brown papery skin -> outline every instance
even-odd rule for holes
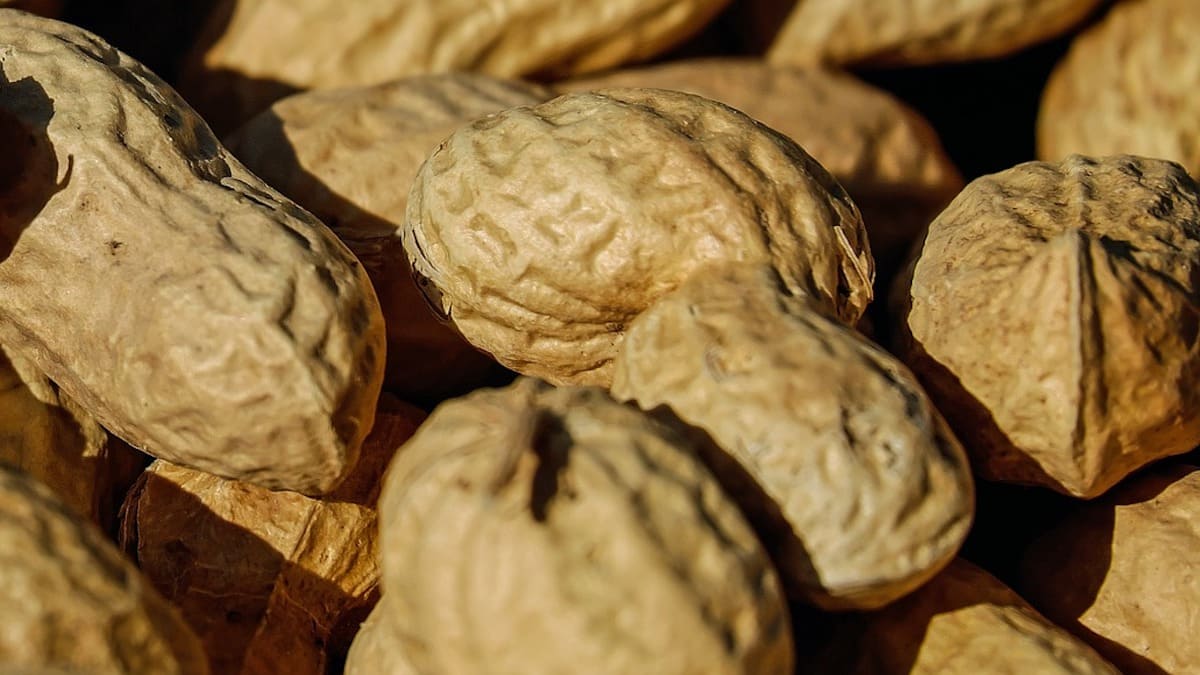
[[[1129,156],[1097,159],[1073,156],[1061,163],[1027,163],[972,182],[932,224],[909,277],[897,281],[893,301],[898,320],[896,352],[918,375],[967,448],[976,472],[987,479],[1045,486],[1076,497],[1090,498],[1101,494],[1132,471],[1156,459],[1188,451],[1200,441],[1200,294],[1200,195],[1194,181],[1175,163]]]
[[[691,36],[728,4],[728,0],[575,0],[568,5],[550,0],[356,0],[353,13],[340,0],[223,0],[215,9],[185,68],[181,90],[208,117],[210,112],[235,124],[266,108],[288,88],[311,89],[373,85],[407,76],[450,71],[473,71],[500,77],[542,76],[561,77],[649,59]]]
[[[209,671],[198,641],[175,611],[153,589],[130,562],[126,561],[96,528],[55,497],[51,491],[22,472],[0,464],[0,626],[0,661],[4,666],[86,673],[93,675],[206,675]]]
[[[1200,648],[1195,639],[1200,632],[1200,578],[1196,571],[1197,552],[1200,548],[1200,470],[1192,465],[1159,468],[1131,478],[1100,500],[1084,505],[1037,540],[1026,553],[1021,572],[1021,589],[1038,609],[1091,644],[1128,675],[1155,675],[1193,672],[1200,661]]]
[[[0,10],[0,44],[5,45],[0,107],[27,127],[30,169],[21,183],[0,196],[0,340],[27,356],[85,410],[121,438],[152,455],[214,473],[308,493],[332,490],[352,465],[371,422],[384,368],[385,334],[379,306],[364,270],[330,230],[241,167],[166,83],[81,28],[10,10]]]
[[[1103,0],[836,0],[793,0],[790,11],[783,9],[785,0],[752,0],[750,14],[782,20],[782,28],[779,24],[759,26],[772,37],[767,57],[772,63],[895,66],[927,65],[1005,56],[1065,32],[1085,19]]]
[[[417,675],[417,671],[405,659],[403,645],[395,634],[389,616],[386,599],[381,599],[355,636],[346,660],[345,675]]]
[[[858,675],[1028,675],[1117,675],[1121,673],[1092,649],[1046,619],[1009,588],[983,570],[962,559],[957,559],[919,591],[878,612],[864,615],[853,653],[856,658],[829,672]]]
[[[627,323],[699,268],[716,261],[766,262],[774,265],[789,288],[808,292],[849,324],[858,319],[872,296],[874,265],[858,210],[833,178],[793,142],[723,104],[690,94],[652,89],[612,89],[601,92],[568,94],[537,106],[512,109],[475,122],[449,137],[421,168],[410,194],[403,243],[426,294],[471,342],[513,370],[559,383],[608,385],[613,361]]]
[[[898,361],[847,327],[814,311],[806,299],[790,296],[769,269],[756,266],[732,266],[700,272],[673,293],[663,298],[631,324],[616,365],[612,394],[648,410],[664,406],[703,431],[722,449],[710,449],[705,459],[743,506],[768,546],[790,592],[827,609],[877,608],[924,583],[954,556],[967,533],[973,516],[973,485],[965,455],[912,376]]]
[[[228,148],[251,170],[319,218],[335,232],[363,264],[379,296],[388,332],[387,364],[384,388],[408,400],[435,402],[482,385],[496,369],[493,360],[475,349],[431,311],[415,285],[400,238],[409,188],[423,161],[456,129],[480,117],[511,107],[536,104],[551,97],[550,91],[535,85],[477,74],[457,73],[414,77],[372,87],[309,92],[286,98],[259,115],[228,140]]]
[[[1194,175],[1200,174],[1200,99],[1196,95],[1196,70],[1200,65],[1200,45],[1194,37],[1200,30],[1200,4],[1190,0],[1136,0],[1117,3],[1104,19],[1075,39],[1067,55],[1054,70],[1044,92],[1037,123],[1037,146],[1040,159],[1058,160],[1070,153],[1097,155],[1129,153],[1178,161]]]
[[[555,388],[524,377],[504,390],[483,389],[441,405],[390,466],[380,506],[386,616],[416,672],[428,674],[512,675],[534,673],[697,675],[791,675],[794,666],[788,614],[773,567],[742,515],[701,462],[680,429],[655,420],[593,388]]]

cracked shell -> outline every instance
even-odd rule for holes
[[[406,249],[423,290],[468,340],[513,370],[559,383],[607,385],[625,325],[703,265],[728,260],[772,263],[790,289],[809,291],[848,324],[857,320],[872,297],[873,265],[859,211],[833,178],[793,142],[727,106],[692,94],[650,89],[613,89],[600,92],[568,94],[538,106],[517,108],[492,115],[459,130],[439,146],[421,168],[410,195],[403,236]]]
[[[95,527],[58,500],[49,489],[19,471],[0,465],[0,626],[0,664],[10,667],[43,668],[100,675],[207,675],[209,671],[199,643],[176,612],[151,587],[132,564],[125,560]]]
[[[731,266],[698,274],[633,321],[616,364],[613,395],[648,410],[664,406],[708,435],[720,449],[710,447],[706,460],[751,518],[766,543],[790,592],[828,609],[876,608],[901,596],[930,578],[957,553],[973,517],[973,485],[964,452],[904,365],[850,329],[812,310],[806,298],[791,297],[768,269],[756,266]]]
[[[363,268],[327,228],[245,170],[217,142],[205,125],[167,85],[131,59],[80,28],[10,10],[0,10],[0,118],[19,140],[18,179],[0,180],[0,339],[27,356],[103,426],[149,454],[214,473],[251,480],[268,487],[319,493],[332,489],[352,465],[371,421],[384,367],[384,326],[377,301]]]
[[[1077,497],[1096,497],[1136,469],[1156,459],[1188,451],[1200,443],[1200,211],[1198,185],[1175,163],[1128,156],[1095,159],[1074,155],[1061,163],[1030,162],[972,182],[933,223],[907,278],[901,278],[894,289],[897,353],[916,372],[971,454],[974,471],[988,479],[1045,486]]]
[[[504,390],[483,390],[441,405],[391,463],[380,506],[385,608],[408,658],[417,672],[510,675],[530,673],[611,673],[791,675],[793,653],[787,609],[772,565],[745,520],[679,432],[594,388],[555,388],[525,378]]]

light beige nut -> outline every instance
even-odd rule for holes
[[[689,37],[728,4],[728,0],[576,0],[567,7],[553,0],[453,0],[357,0],[351,13],[339,0],[223,0],[214,12],[185,67],[181,89],[207,118],[212,114],[219,128],[231,128],[284,95],[287,90],[372,85],[411,75],[455,71],[473,71],[501,77],[541,76],[556,77],[597,70],[653,57]]]
[[[510,675],[529,673],[792,674],[793,654],[788,614],[774,569],[753,532],[679,430],[616,402],[598,388],[556,388],[522,378],[502,391],[485,389],[441,405],[396,456],[388,472],[380,507],[386,609],[405,654],[417,672]]]
[[[125,492],[148,462],[148,458],[108,435],[96,421],[65,395],[27,360],[0,345],[0,462],[22,470],[52,489],[66,505],[107,532],[115,530],[117,510]]]
[[[206,675],[209,671],[199,644],[178,615],[98,531],[54,496],[50,490],[19,471],[0,464],[0,626],[0,664],[13,667],[57,669],[99,675]]]
[[[897,353],[917,374],[970,453],[975,471],[987,479],[1041,485],[1084,498],[1096,497],[1137,468],[1156,459],[1188,451],[1200,441],[1200,342],[1197,337],[1200,309],[1200,204],[1196,184],[1177,164],[1129,156],[1094,159],[1074,155],[1061,163],[1027,163],[972,182],[931,225],[909,283],[902,278],[895,288]]]
[[[1092,649],[1046,619],[1009,588],[988,573],[962,559],[955,559],[945,570],[917,592],[878,612],[864,615],[853,641],[850,660],[831,672],[870,675],[1027,675],[1033,673],[1049,675],[1116,675],[1120,672]]]
[[[569,80],[554,85],[562,92],[585,91],[614,87],[642,87],[679,90],[713,99],[739,110],[795,141],[838,180],[862,212],[874,257],[880,269],[898,266],[912,241],[962,187],[962,178],[946,155],[934,130],[919,114],[889,94],[845,74],[826,69],[776,66],[752,59],[708,58],[665,63]]]
[[[355,636],[347,657],[345,667],[345,675],[416,675],[417,673],[407,661],[404,656],[403,646],[395,635],[388,619],[387,601],[385,596],[374,608]]]
[[[970,526],[973,512],[973,485],[965,455],[910,373],[898,361],[837,321],[812,311],[806,299],[790,296],[768,269],[755,266],[730,267],[699,273],[632,322],[616,364],[613,395],[649,410],[664,406],[711,437],[722,450],[710,449],[705,458],[755,523],[792,594],[831,609],[878,607],[906,594],[931,577],[955,555]]]
[[[1180,162],[1195,175],[1200,174],[1200,100],[1195,95],[1200,57],[1200,44],[1193,38],[1200,30],[1200,4],[1190,0],[1134,0],[1117,3],[1103,20],[1076,38],[1066,56],[1055,68],[1044,92],[1037,123],[1037,145],[1039,158],[1056,161],[1071,153],[1091,155],[1135,154]]]
[[[752,21],[771,34],[768,59],[774,63],[905,66],[934,64],[1004,56],[1065,32],[1088,17],[1102,0],[836,0],[755,0],[749,9]]]
[[[135,62],[80,28],[10,10],[0,10],[0,52],[3,56],[0,96],[0,125],[21,140],[18,179],[0,179],[0,340],[27,356],[83,408],[114,433],[151,455],[271,487],[318,493],[333,488],[353,463],[371,422],[384,368],[385,335],[380,309],[364,270],[330,230],[245,170],[166,84]]]
[[[345,242],[364,266],[380,298],[388,333],[385,388],[409,400],[436,402],[479,386],[495,371],[494,361],[475,349],[431,312],[415,285],[399,238],[410,186],[421,164],[440,142],[460,126],[491,113],[521,105],[532,105],[550,98],[550,92],[535,85],[476,74],[456,73],[414,77],[378,86],[303,93],[281,100],[229,138],[228,147],[249,169],[322,220]]]
[[[1195,639],[1200,630],[1200,579],[1195,568],[1200,544],[1200,470],[1190,465],[1155,469],[1130,479],[1096,502],[1084,504],[1040,537],[1027,551],[1022,564],[1020,590],[1046,615],[1087,641],[1128,675],[1155,675],[1193,672],[1200,662],[1200,646]]]
[[[557,383],[608,384],[612,363],[627,323],[699,268],[717,261],[771,262],[790,289],[810,291],[848,323],[856,321],[872,297],[873,263],[858,210],[831,176],[791,141],[727,106],[691,94],[649,89],[614,89],[601,92],[568,94],[538,106],[510,109],[464,127],[444,142],[422,167],[410,193],[403,243],[430,301],[452,320],[466,338],[513,370]]]

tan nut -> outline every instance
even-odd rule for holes
[[[356,634],[346,659],[345,675],[416,675],[417,673],[405,658],[403,645],[395,635],[390,622],[386,599],[382,599],[376,606]]]

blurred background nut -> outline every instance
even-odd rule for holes
[[[405,658],[403,645],[394,633],[385,599],[381,600],[375,607],[356,635],[346,660],[345,675],[417,675],[415,671]]]
[[[51,491],[22,472],[0,465],[0,627],[0,664],[75,671],[92,675],[206,675],[209,671],[197,639],[179,617],[92,524],[86,522],[53,495]]]
[[[836,181],[793,142],[725,105],[686,93],[647,89],[614,89],[601,92],[568,94],[538,106],[509,109],[462,128],[440,145],[421,169],[410,193],[403,243],[430,303],[451,319],[466,338],[513,370],[559,383],[609,384],[612,361],[628,322],[703,265],[728,260],[772,263],[790,290],[808,293],[847,323],[858,320],[872,296],[873,264],[859,212]]]
[[[248,168],[326,223],[363,263],[380,299],[388,335],[387,363],[384,387],[407,400],[431,404],[489,382],[500,369],[493,360],[473,347],[432,313],[415,285],[400,237],[409,188],[421,164],[452,131],[478,118],[507,108],[540,103],[552,95],[537,85],[476,74],[454,73],[413,77],[373,87],[308,92],[285,98],[252,120],[229,139],[229,148]]]
[[[0,8],[8,8],[30,12],[47,17],[57,17],[61,12],[63,3],[62,0],[0,0]]]
[[[973,467],[984,478],[1040,485],[1085,498],[1098,496],[1134,470],[1156,459],[1187,452],[1200,441],[1200,321],[1200,193],[1182,167],[1165,161],[1126,156],[1095,159],[1074,155],[1061,163],[1030,162],[972,182],[932,224],[908,280],[898,280],[894,299],[899,319],[897,353],[918,375],[971,454]]]
[[[439,406],[390,466],[380,506],[385,607],[414,670],[424,673],[611,673],[791,675],[794,665],[788,614],[773,566],[740,512],[704,466],[680,431],[615,401],[596,388],[555,388],[522,378],[504,390],[481,390]]]

